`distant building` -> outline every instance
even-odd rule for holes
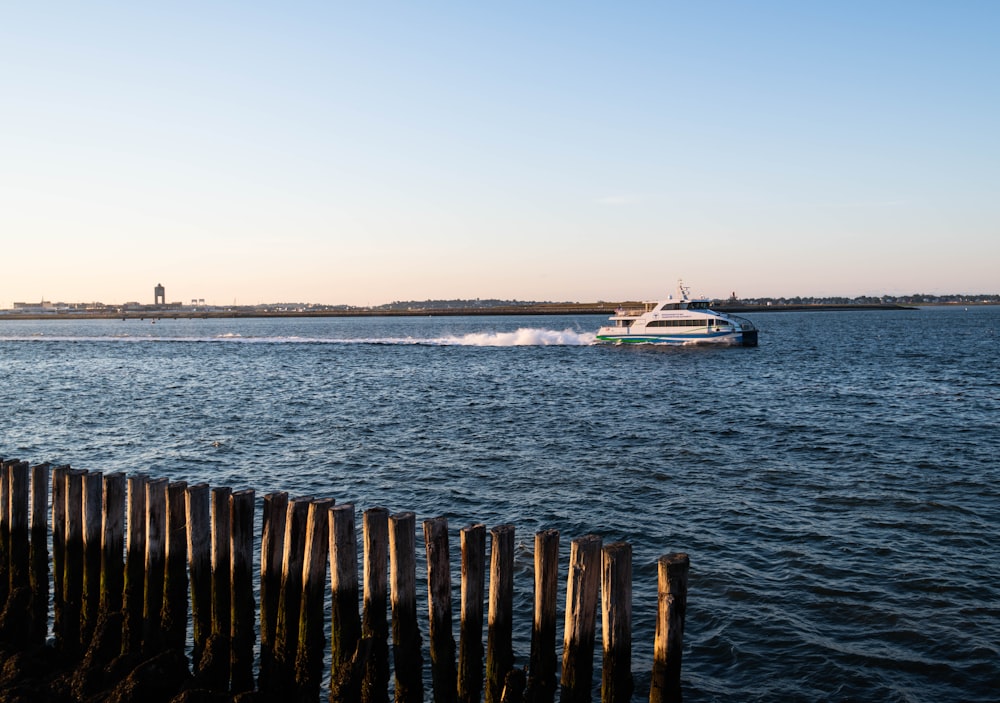
[[[165,289],[163,285],[158,283],[154,289],[154,305],[165,305]]]

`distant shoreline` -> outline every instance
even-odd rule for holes
[[[0,311],[0,320],[68,320],[111,319],[134,320],[157,319],[277,318],[302,318],[407,317],[504,316],[549,315],[612,315],[618,307],[637,307],[639,303],[630,301],[618,303],[513,305],[509,306],[438,308],[395,310],[358,309],[342,310],[296,311],[218,310],[203,311],[175,309],[118,312],[96,311],[47,313]],[[721,304],[712,308],[721,312],[732,313],[783,312],[867,311],[917,310],[917,307],[894,304],[808,304],[762,305]]]

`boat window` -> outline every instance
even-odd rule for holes
[[[665,304],[659,309],[664,310],[675,310],[679,309],[679,304],[675,303],[668,303],[670,304]]]
[[[704,319],[680,319],[678,320],[653,320],[647,323],[647,327],[694,327],[705,326],[708,324],[708,320]]]

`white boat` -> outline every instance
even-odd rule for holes
[[[758,333],[756,327],[747,319],[710,309],[708,299],[690,299],[689,290],[679,282],[677,299],[671,296],[667,300],[646,302],[641,309],[620,309],[608,320],[613,324],[600,327],[596,337],[597,342],[622,344],[684,344],[717,343],[746,346],[758,346]]]

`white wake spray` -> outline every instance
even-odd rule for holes
[[[531,328],[521,328],[512,332],[483,332],[427,338],[406,337],[358,338],[308,337],[298,336],[244,336],[238,333],[228,332],[209,337],[199,336],[159,336],[125,335],[103,336],[51,336],[41,335],[0,337],[4,341],[61,342],[142,343],[201,343],[230,344],[319,344],[350,345],[355,344],[501,347],[526,346],[585,346],[595,343],[595,334],[591,332],[581,332],[570,329],[558,330]]]
[[[595,340],[595,334],[591,332],[580,332],[568,329],[562,331],[545,329],[529,328],[521,328],[513,332],[495,332],[471,333],[459,336],[443,337],[429,343],[444,345],[505,347],[512,346],[579,346],[592,344]]]

